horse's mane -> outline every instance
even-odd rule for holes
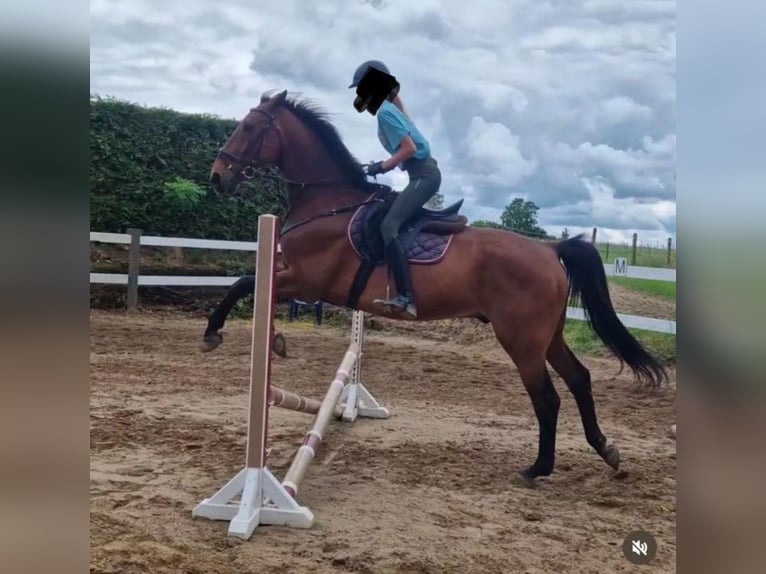
[[[324,110],[317,104],[305,99],[290,97],[282,102],[281,106],[293,114],[311,131],[316,135],[332,156],[339,164],[344,173],[350,177],[352,183],[364,190],[374,185],[368,181],[360,163],[345,145],[337,129],[329,120],[329,113]]]

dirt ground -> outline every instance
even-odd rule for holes
[[[440,341],[410,333],[367,331],[363,369],[364,384],[393,412],[389,420],[358,419],[353,425],[334,421],[301,488],[298,500],[312,510],[317,521],[309,531],[264,525],[247,541],[226,538],[227,522],[192,518],[192,508],[228,480],[243,466],[251,334],[249,321],[233,321],[226,326],[223,346],[209,355],[197,352],[205,319],[149,312],[130,317],[120,312],[91,312],[91,572],[96,573],[364,573],[549,573],[675,572],[676,450],[667,430],[675,421],[675,371],[670,391],[658,397],[636,388],[615,360],[587,357],[582,360],[591,369],[597,410],[603,431],[621,449],[623,474],[616,476],[586,444],[575,402],[560,379],[553,377],[561,398],[555,473],[532,489],[514,485],[510,475],[536,458],[538,428],[532,407],[513,365],[498,345],[484,338]],[[321,399],[350,340],[347,329],[279,323],[288,340],[288,358],[274,357],[273,384]],[[270,414],[270,469],[281,478],[311,421],[312,416],[274,408]],[[653,566],[633,566],[623,557],[622,544],[627,533],[640,529],[654,534],[659,546]]]

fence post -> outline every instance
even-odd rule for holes
[[[633,232],[632,243],[632,259],[631,263],[632,265],[636,265],[637,250],[637,233]]]
[[[671,262],[672,238],[670,237],[669,236],[667,243],[667,264],[670,266]]]
[[[184,257],[183,252],[183,248],[179,246],[174,246],[176,247],[171,247],[171,251],[173,260],[175,264],[179,265],[183,265]]]
[[[607,263],[609,260],[609,244],[607,241],[606,245],[606,249],[605,260]]]
[[[597,229],[595,226],[592,231],[592,238],[591,242],[593,246],[594,245],[596,244],[597,231]]]
[[[140,272],[140,240],[142,233],[142,229],[132,228],[128,228],[128,232],[131,238],[129,253],[128,283],[127,288],[127,305],[128,311],[135,311],[138,306],[138,280]]]

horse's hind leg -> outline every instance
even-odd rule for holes
[[[539,439],[537,460],[529,467],[519,471],[519,476],[525,484],[529,484],[535,477],[551,475],[554,467],[556,432],[560,402],[560,398],[553,384],[546,365],[545,352],[546,345],[542,337],[529,337],[530,333],[519,334],[518,332],[510,333],[503,329],[494,328],[498,340],[516,365],[523,383],[530,397],[539,424]]]
[[[607,441],[598,424],[592,392],[590,372],[576,357],[564,340],[563,333],[564,318],[560,325],[547,352],[548,361],[554,369],[564,380],[575,399],[579,410],[587,441],[605,461],[609,466],[618,471],[620,459],[618,449],[612,445],[607,445]]]

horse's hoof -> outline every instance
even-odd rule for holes
[[[613,470],[618,471],[620,463],[620,457],[618,449],[613,445],[607,445],[604,449],[601,455],[603,459]]]
[[[517,486],[527,488],[533,488],[537,487],[537,483],[534,478],[531,477],[526,474],[525,471],[519,471],[514,473],[512,477],[512,483]]]
[[[201,352],[209,352],[217,348],[222,343],[223,339],[222,335],[219,333],[211,333],[205,335],[201,344],[200,343],[200,348]]]

